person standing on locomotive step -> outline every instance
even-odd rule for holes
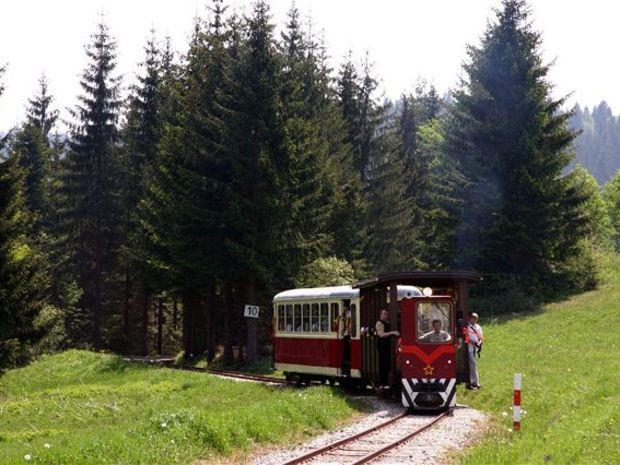
[[[380,386],[388,386],[388,376],[391,366],[391,336],[399,337],[400,333],[397,331],[389,331],[390,327],[390,313],[385,309],[380,310],[380,318],[376,323],[375,328],[378,339],[377,344],[379,368],[379,382]]]
[[[480,387],[476,354],[479,350],[484,340],[482,328],[478,323],[478,313],[472,312],[469,317],[469,322],[466,328],[466,338],[468,353],[470,380],[469,388],[474,389],[479,389]]]

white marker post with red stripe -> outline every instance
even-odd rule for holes
[[[514,385],[513,408],[513,431],[520,431],[521,421],[521,395],[522,377],[522,373],[515,373],[514,378]]]

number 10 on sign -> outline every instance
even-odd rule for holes
[[[245,317],[256,318],[260,317],[259,316],[259,311],[260,307],[259,306],[251,305],[245,305],[245,309],[244,314]]]

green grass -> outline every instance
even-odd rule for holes
[[[620,257],[610,257],[607,264],[605,282],[598,290],[580,295],[563,302],[546,306],[540,313],[509,319],[484,326],[486,340],[480,363],[482,391],[458,391],[459,401],[490,413],[494,419],[492,430],[481,443],[470,449],[459,460],[465,464],[620,464],[620,326]],[[512,432],[512,400],[513,376],[515,372],[523,372],[522,407],[527,413],[523,415],[521,432]]]
[[[10,371],[0,379],[0,463],[81,464],[187,464],[199,459],[209,459],[243,453],[256,444],[280,443],[303,437],[334,426],[341,420],[351,416],[360,407],[335,390],[324,387],[295,390],[226,380],[202,373],[190,372],[126,363],[116,356],[74,350],[44,358],[25,368]],[[26,455],[32,456],[29,462],[24,459]]]

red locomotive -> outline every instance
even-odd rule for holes
[[[479,274],[463,271],[446,271],[442,272],[408,272],[383,275],[348,286],[289,290],[276,295],[274,299],[274,368],[284,371],[288,380],[300,382],[328,381],[350,386],[377,386],[379,381],[378,336],[374,328],[382,309],[391,311],[391,329],[400,331],[400,338],[392,338],[389,364],[391,393],[400,393],[403,405],[411,410],[452,409],[456,402],[456,383],[468,381],[467,349],[463,343],[460,325],[467,314],[467,299],[469,285],[480,280]]]

